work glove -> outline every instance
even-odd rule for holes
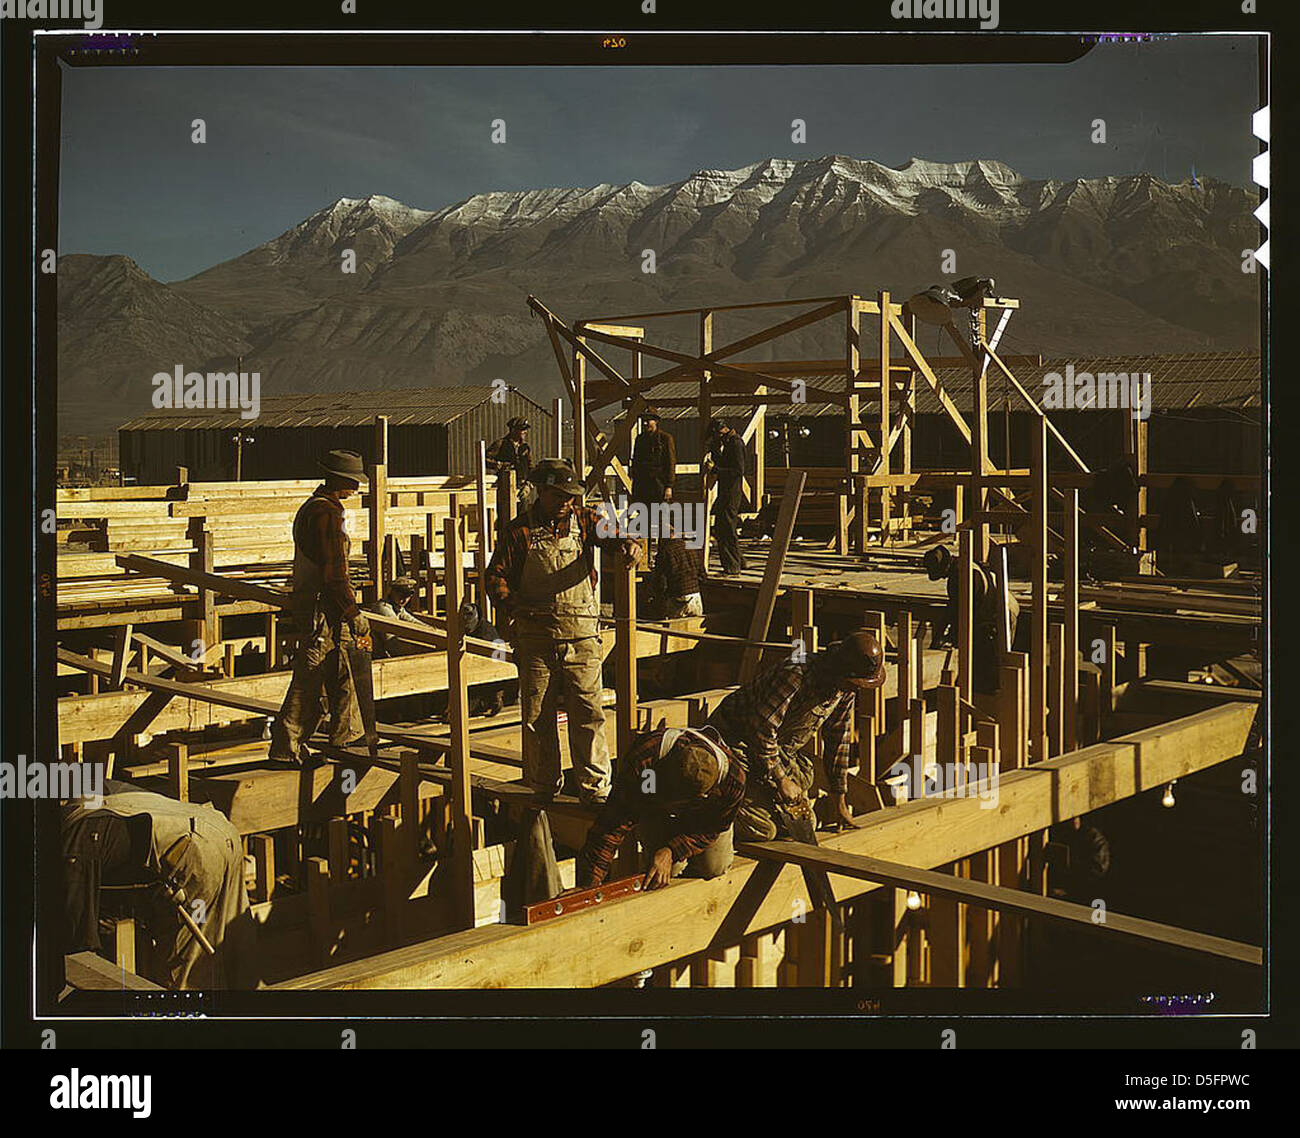
[[[370,622],[364,612],[359,612],[349,621],[349,625],[354,637],[358,639],[369,638],[371,631]]]

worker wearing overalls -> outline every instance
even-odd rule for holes
[[[529,475],[539,494],[535,503],[506,526],[486,573],[488,591],[510,622],[506,630],[519,672],[522,727],[522,755],[525,780],[539,798],[552,798],[562,787],[558,713],[565,710],[578,797],[587,804],[602,804],[609,794],[611,772],[602,702],[603,649],[599,626],[600,608],[595,567],[595,548],[619,548],[635,559],[639,553],[637,542],[599,535],[597,514],[582,504],[584,488],[567,462],[558,458],[541,460]]]

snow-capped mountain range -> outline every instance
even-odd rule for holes
[[[954,276],[994,276],[1000,292],[1023,301],[1009,331],[1013,351],[1053,354],[1224,350],[1257,345],[1259,277],[1241,272],[1242,253],[1260,244],[1255,192],[1208,179],[1168,184],[1147,174],[1062,181],[1026,179],[999,161],[932,162],[914,158],[897,170],[867,159],[833,155],[807,161],[772,158],[735,170],[701,170],[670,185],[628,184],[484,193],[432,212],[381,195],[337,200],[261,246],[179,282],[157,282],[126,256],[65,255],[59,262],[60,432],[100,433],[150,406],[151,376],[180,362],[199,371],[232,364],[236,355],[262,374],[262,394],[437,385],[505,379],[542,398],[559,392],[547,337],[524,303],[531,292],[566,320],[654,309],[889,290],[897,297]],[[823,358],[839,353],[828,327],[781,341],[781,356]],[[745,323],[720,319],[714,336],[743,336]],[[644,272],[646,249],[654,252],[655,273]],[[672,329],[687,346],[691,329]],[[348,250],[356,271],[342,271]]]

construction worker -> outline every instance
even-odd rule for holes
[[[989,566],[976,561],[972,567],[972,611],[974,664],[972,684],[974,690],[990,694],[998,692],[1000,683],[1002,602],[997,577]],[[936,626],[931,647],[952,646],[959,616],[960,566],[947,546],[939,545],[928,550],[922,560],[930,581],[947,580],[947,602],[943,624]],[[1014,644],[1019,614],[1019,602],[1008,592],[1007,601],[1010,623],[1010,644]]]
[[[716,538],[722,575],[736,575],[745,569],[745,562],[739,546],[739,517],[746,463],[744,444],[739,435],[721,420],[714,419],[709,423],[708,436],[711,445],[704,466],[715,474],[717,494],[714,510]]]
[[[469,708],[472,715],[492,716],[498,714],[506,704],[507,690],[511,685],[505,681],[474,685],[469,692]],[[505,644],[494,625],[480,614],[479,607],[466,599],[459,608],[463,633],[467,636],[499,644]]]
[[[657,412],[648,409],[642,416],[642,430],[637,439],[631,457],[632,497],[634,501],[647,505],[671,500],[676,466],[675,442],[673,436],[660,428],[660,418]]]
[[[486,452],[487,471],[500,473],[511,468],[515,470],[519,486],[522,487],[528,478],[531,468],[531,452],[526,436],[531,426],[526,419],[516,416],[508,420],[506,435],[492,444]]]
[[[401,576],[392,581],[383,600],[365,606],[366,612],[428,628],[408,607],[418,591],[418,583],[413,577]],[[429,651],[428,646],[401,639],[395,634],[375,628],[373,635],[376,658],[413,654]]]
[[[292,677],[280,711],[271,728],[270,759],[301,763],[301,747],[316,730],[322,715],[322,692],[330,715],[330,742],[340,747],[366,737],[349,662],[350,648],[371,649],[369,621],[358,605],[348,570],[350,541],[345,525],[344,500],[357,493],[366,476],[361,456],[352,450],[331,450],[319,461],[326,478],[299,509],[293,523],[294,556],[291,583],[291,612],[299,637]]]
[[[707,721],[730,748],[744,758],[747,776],[746,798],[735,821],[738,840],[773,840],[783,830],[777,806],[807,812],[816,774],[808,748],[819,736],[823,742],[824,768],[833,818],[839,825],[856,826],[847,799],[849,768],[853,760],[852,727],[858,693],[870,691],[884,684],[886,669],[884,652],[874,633],[862,629],[808,658],[796,653],[725,697]]]
[[[562,787],[557,717],[562,705],[567,713],[569,742],[580,800],[590,804],[602,804],[609,794],[610,768],[601,698],[602,646],[599,627],[600,609],[595,561],[596,547],[620,549],[636,563],[641,549],[634,540],[600,535],[598,514],[583,504],[584,487],[567,460],[551,458],[540,461],[529,475],[537,490],[537,500],[505,527],[487,570],[485,582],[499,613],[507,616],[506,638],[513,647],[520,678],[524,778],[541,800],[554,796]]]
[[[745,766],[711,729],[663,728],[644,735],[621,763],[612,794],[596,820],[577,859],[576,878],[578,887],[598,886],[607,880],[614,857],[624,840],[634,831],[643,851],[644,887],[653,890],[682,873],[706,879],[724,874],[734,859],[732,825],[745,795]]]
[[[667,535],[660,541],[652,571],[646,576],[650,602],[660,619],[673,619],[686,616],[698,616],[704,613],[700,582],[704,574],[702,550],[689,547],[670,522]]]

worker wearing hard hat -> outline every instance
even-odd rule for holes
[[[885,683],[886,666],[883,648],[872,631],[860,630],[810,657],[794,655],[764,672],[726,697],[707,721],[730,747],[742,755],[747,768],[747,793],[735,823],[738,840],[772,840],[781,833],[781,808],[806,811],[816,774],[808,746],[820,736],[823,744],[824,770],[835,822],[855,827],[847,797],[849,769],[853,761],[852,727],[858,693],[872,691]]]

